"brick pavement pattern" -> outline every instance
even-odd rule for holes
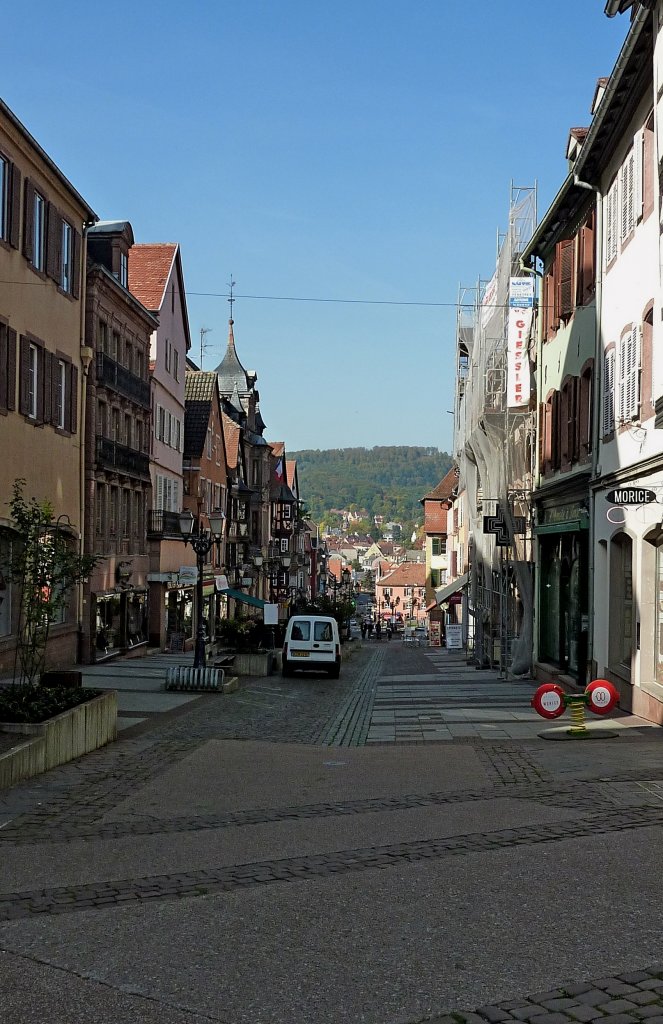
[[[479,901],[494,868],[502,874],[513,858],[515,883],[552,858],[590,872],[604,856],[611,871],[611,843],[637,860],[639,847],[655,841],[663,827],[663,749],[660,731],[622,722],[618,744],[546,744],[527,723],[531,682],[507,686],[438,653],[393,642],[356,645],[338,681],[302,676],[247,681],[236,695],[208,695],[124,733],[115,744],[0,795],[0,944],[7,968],[27,977],[14,1008],[14,986],[0,984],[0,1006],[11,1006],[15,1023],[150,1020],[154,1005],[162,1021],[305,1021],[312,1024],[418,1024],[425,1021],[449,1024],[573,1024],[609,1018],[612,1023],[663,1020],[663,966],[626,947],[619,955],[622,971],[587,981],[580,950],[575,978],[567,967],[561,987],[526,995],[526,967],[518,987],[478,976],[459,991],[437,971],[424,979],[424,965],[405,959],[394,935],[392,962],[386,937],[375,936],[375,953],[387,958],[382,982],[332,978],[330,965],[311,968],[302,952],[301,967],[309,982],[289,975],[282,989],[240,958],[199,984],[193,977],[210,950],[183,955],[174,925],[171,970],[184,958],[191,977],[170,993],[168,980],[141,960],[124,967],[114,961],[133,936],[132,907],[167,937],[173,926],[161,925],[162,916],[177,912],[177,921],[201,930],[211,901],[227,901],[222,928],[238,898],[255,909],[240,915],[237,934],[226,938],[226,959],[245,947],[258,957],[273,905],[277,933],[288,933],[293,944],[318,901],[338,891],[326,922],[348,957],[366,958],[351,948],[353,921],[378,916],[380,894],[391,892],[396,914],[399,894],[429,876],[440,895],[455,877],[449,896],[475,885]],[[29,1009],[39,969],[64,972],[68,984],[106,985],[93,1016],[64,993],[61,1008]],[[68,957],[71,945],[48,927],[56,917],[62,928],[74,918],[83,957],[74,969]],[[97,919],[114,937],[102,960],[91,961]],[[385,729],[385,701],[395,697],[394,728]],[[480,1004],[480,991],[493,998],[508,988],[517,998]],[[451,926],[462,946],[466,927],[462,914]],[[422,931],[422,954],[436,931],[431,922]],[[80,864],[81,874],[73,883],[69,864]],[[243,835],[254,855],[242,857]],[[29,884],[31,863],[41,882]],[[476,991],[475,1003],[462,994]]]

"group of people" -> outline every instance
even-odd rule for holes
[[[377,640],[381,640],[382,630],[382,625],[379,619],[374,623],[369,617],[362,621],[360,628],[362,640],[368,638],[372,638],[374,632]],[[387,639],[391,640],[393,633],[393,624],[389,621],[385,627]]]

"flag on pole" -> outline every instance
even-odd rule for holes
[[[275,473],[277,479],[280,483],[283,479],[283,460],[280,458],[276,464]]]

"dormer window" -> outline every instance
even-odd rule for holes
[[[127,253],[120,251],[119,278],[119,282],[123,287],[127,288],[128,284],[128,258]]]

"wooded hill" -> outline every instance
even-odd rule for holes
[[[422,523],[423,509],[418,501],[442,480],[453,463],[450,455],[431,447],[383,446],[371,448],[353,448],[288,452],[288,458],[297,459],[300,491],[316,523],[326,519],[331,509],[365,510],[372,521],[373,515],[381,515],[388,521],[400,522],[411,530],[411,523]]]

